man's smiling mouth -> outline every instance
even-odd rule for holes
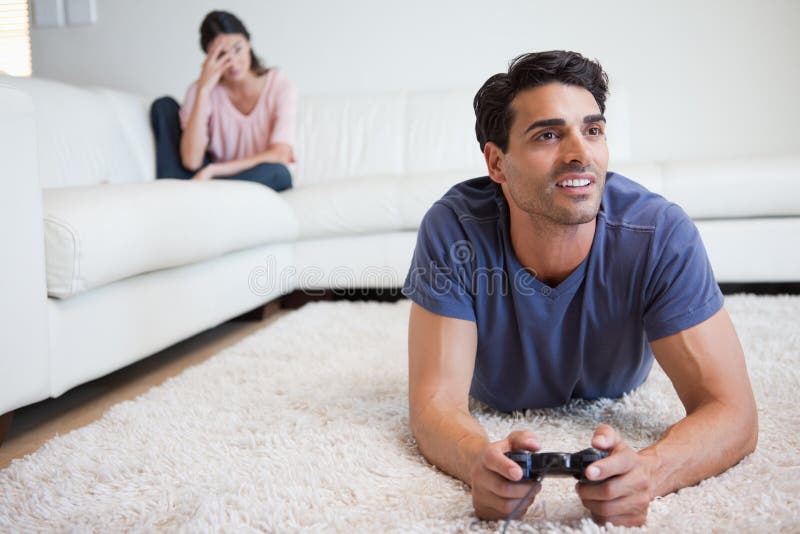
[[[562,188],[580,188],[589,186],[594,184],[595,180],[594,176],[589,174],[573,174],[568,176],[556,183],[556,186]]]
[[[585,179],[572,179],[570,180],[565,180],[557,184],[558,187],[580,187],[588,185],[593,182],[591,180]]]

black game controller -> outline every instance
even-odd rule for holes
[[[609,453],[592,448],[588,448],[572,454],[568,453],[553,452],[535,453],[525,450],[516,450],[507,452],[506,456],[519,465],[523,472],[522,480],[540,479],[546,476],[573,476],[583,482],[590,482],[585,476],[585,470],[592,462],[607,457]]]

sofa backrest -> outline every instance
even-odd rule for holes
[[[297,187],[352,178],[368,178],[372,176],[407,175],[455,170],[482,173],[485,166],[474,135],[474,120],[471,110],[471,96],[465,92],[405,93],[347,96],[307,96],[302,98],[298,113],[298,129],[296,139],[295,183]]]
[[[295,188],[345,180],[414,180],[443,175],[466,178],[485,174],[485,165],[475,137],[471,91],[431,91],[351,95],[304,96],[300,100],[293,173]],[[30,153],[37,153],[39,181],[43,188],[154,180],[155,170],[154,145],[149,122],[149,102],[142,97],[102,88],[84,88],[50,80],[0,76],[0,88],[26,95],[32,102],[36,142]],[[609,148],[612,159],[609,170],[620,172],[683,206],[692,218],[714,219],[730,217],[793,216],[800,214],[800,189],[794,187],[800,177],[800,157],[698,162],[632,162],[626,92],[615,86],[607,105]],[[9,127],[8,111],[0,113],[0,135]]]
[[[295,187],[355,178],[419,176],[452,172],[465,178],[485,174],[485,165],[474,134],[473,91],[427,91],[350,95],[302,96],[299,104],[295,151],[297,162],[292,169]],[[30,95],[34,103],[38,145],[40,182],[43,188],[153,180],[155,172],[154,144],[149,122],[149,102],[142,97],[102,88],[80,87],[46,79],[0,76],[0,82]],[[610,149],[617,159],[629,159],[626,102],[617,90],[607,114],[614,133],[610,139]]]
[[[141,97],[107,89],[86,88],[44,79],[0,76],[0,84],[25,92],[33,99],[40,183],[43,188],[112,183],[124,183],[151,180],[155,177],[154,148],[147,111],[149,103]]]
[[[475,135],[475,119],[472,103],[474,91],[427,91],[345,96],[307,96],[302,98],[298,114],[298,129],[296,145],[295,187],[301,187],[312,184],[354,178],[384,177],[388,175],[416,176],[462,170],[464,178],[486,174],[485,163]],[[614,135],[609,137],[609,150],[618,161],[630,158],[626,96],[620,91],[610,99],[607,114]]]

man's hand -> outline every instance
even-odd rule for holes
[[[471,472],[471,482],[473,503],[477,516],[484,520],[507,519],[533,485],[538,483],[534,481],[522,483],[516,482],[522,478],[522,470],[515,462],[505,456],[506,452],[519,449],[537,451],[541,448],[535,435],[528,431],[514,431],[506,439],[488,444],[483,450]],[[530,495],[526,502],[521,505],[515,518],[523,516],[527,511],[540,491],[541,487]]]
[[[602,525],[608,522],[620,526],[640,526],[645,524],[649,505],[655,496],[652,485],[653,457],[635,452],[623,442],[618,433],[608,425],[603,424],[596,429],[592,441],[592,446],[610,453],[608,457],[592,463],[586,470],[586,477],[592,481],[602,481],[594,483],[578,483],[575,488],[585,507],[590,511],[595,522]]]

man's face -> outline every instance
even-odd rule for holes
[[[509,133],[508,149],[504,155],[495,144],[488,144],[485,153],[493,180],[500,183],[510,204],[532,216],[541,217],[560,225],[576,225],[590,222],[597,216],[603,192],[608,161],[608,152],[605,134],[605,122],[598,105],[589,91],[581,87],[556,82],[519,92],[511,103],[514,114]]]

